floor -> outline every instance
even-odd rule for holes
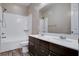
[[[1,53],[0,52],[0,56],[31,56],[27,53],[24,53],[24,55],[21,51],[21,49],[16,49],[14,50],[9,51]]]

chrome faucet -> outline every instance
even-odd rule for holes
[[[44,36],[43,32],[42,34],[41,32],[41,36]]]
[[[64,36],[60,36],[61,39],[66,39],[66,37]]]

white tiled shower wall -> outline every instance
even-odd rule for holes
[[[14,38],[14,37],[12,37],[10,36],[10,37],[7,37],[8,39],[1,39],[1,21],[0,21],[0,44],[1,46],[0,46],[0,52],[4,52],[4,51],[12,50],[21,47],[19,44],[20,44],[21,41],[23,41],[23,38],[20,37],[18,40],[17,37]],[[16,19],[16,16],[18,16],[18,18],[25,17],[26,19],[28,19],[28,22],[27,23],[29,24],[27,25],[28,26],[28,30],[29,30],[28,36],[31,32],[32,31],[32,15],[28,15],[28,16],[20,16],[21,15],[11,14],[11,13],[4,13],[5,14],[5,17],[7,17],[9,15],[10,16],[10,14],[15,16]],[[2,20],[1,18],[2,18],[2,10],[1,10],[2,8],[0,7],[0,20]],[[6,21],[7,19],[13,19],[13,18],[11,18],[12,17],[6,18]],[[9,25],[12,25],[12,24],[9,24]],[[15,25],[15,28],[17,24]],[[26,39],[28,39],[27,37]],[[13,30],[14,28],[12,29]],[[15,20],[15,19],[14,20]],[[17,19],[16,20],[17,20]],[[14,22],[14,21],[13,21]],[[10,23],[10,22],[9,22]],[[8,23],[7,23],[8,24]],[[11,26],[10,26],[11,27]],[[26,28],[25,28],[26,29]],[[8,35],[7,35],[8,36]],[[11,37],[11,38],[10,37]],[[9,38],[10,38],[10,39]]]

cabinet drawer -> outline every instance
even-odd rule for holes
[[[59,56],[57,53],[50,51],[50,54],[48,55],[53,56]]]
[[[35,47],[34,43],[30,41],[29,44],[28,48],[29,46],[29,54],[31,55],[35,55]]]
[[[42,46],[39,46],[39,55],[42,56],[48,56],[49,54],[49,50],[46,48]]]
[[[33,37],[29,36],[29,42],[34,42],[35,39]]]
[[[64,54],[63,49],[63,47],[61,47],[55,44],[50,43],[49,46],[49,50],[59,54],[61,55],[63,51]]]
[[[32,37],[29,36],[29,41],[33,42],[35,44],[39,44],[39,39]]]
[[[35,44],[38,45],[39,45],[39,39],[35,39],[37,38],[33,39],[35,40]]]
[[[39,45],[45,47],[47,49],[48,49],[49,43],[45,41],[39,40]]]

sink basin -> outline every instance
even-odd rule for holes
[[[78,40],[73,39],[69,38],[66,38],[66,41],[69,42],[78,43]]]
[[[45,35],[41,37],[52,39],[60,39],[60,37],[56,36],[51,36]]]
[[[54,40],[52,39],[57,40],[69,42],[74,43],[75,43],[77,42],[78,41],[70,38],[66,38],[68,37],[62,39],[62,38],[59,37],[61,36],[53,36],[49,35],[51,36],[47,35],[42,35],[44,36],[40,36],[42,37],[49,40]]]

